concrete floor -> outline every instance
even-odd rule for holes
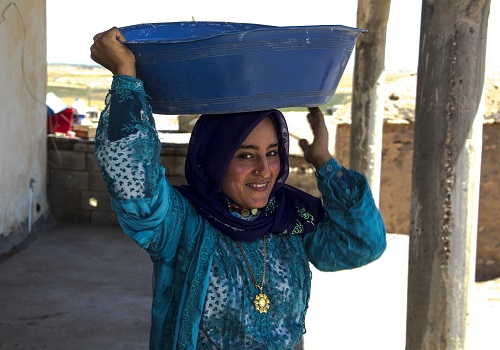
[[[148,349],[151,294],[151,263],[148,255],[144,252],[117,227],[56,224],[32,235],[30,241],[18,251],[0,260],[0,350],[57,349],[125,350]],[[408,237],[401,235],[388,235],[388,249],[379,260],[361,269],[331,273],[322,273],[313,269],[313,288],[306,323],[305,350],[333,349],[350,350],[372,349],[403,350],[405,342],[407,262]],[[483,294],[479,288],[475,301],[473,324],[477,335],[476,350],[500,349],[498,330],[500,319],[498,289],[490,288],[495,294]]]
[[[149,333],[151,293],[151,263],[148,256],[116,227],[100,227],[85,225],[65,225],[55,225],[49,230],[35,234],[35,239],[25,248],[0,263],[0,350],[51,349],[96,349],[147,349]]]

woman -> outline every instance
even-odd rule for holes
[[[292,349],[300,340],[305,330],[305,316],[310,293],[311,274],[309,261],[322,271],[334,271],[359,267],[377,259],[386,247],[384,224],[364,177],[339,165],[328,152],[328,134],[320,108],[311,108],[308,119],[314,134],[314,141],[310,144],[304,140],[300,142],[306,160],[315,166],[323,201],[285,184],[288,173],[288,133],[283,115],[276,110],[220,115],[203,115],[195,125],[189,145],[185,169],[188,186],[174,188],[168,184],[159,161],[160,146],[151,112],[141,81],[135,78],[135,57],[120,41],[125,39],[115,27],[95,37],[90,56],[114,74],[113,82],[100,120],[95,143],[95,152],[112,198],[112,203],[124,231],[149,253],[154,265],[152,320],[150,349]]]

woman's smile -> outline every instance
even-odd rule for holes
[[[263,183],[251,183],[247,185],[249,186],[256,189],[262,189],[266,187],[269,183],[269,181],[267,181]]]

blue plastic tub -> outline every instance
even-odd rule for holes
[[[144,81],[146,93],[151,97],[152,112],[160,114],[183,114],[226,113],[298,106],[317,106],[327,103],[333,96],[350,57],[357,38],[364,30],[336,25],[277,27],[255,24],[216,22],[175,22],[142,24],[120,28],[126,39],[124,43],[135,54],[138,78]]]

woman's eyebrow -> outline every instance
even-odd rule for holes
[[[238,148],[241,149],[250,149],[257,150],[258,148],[257,146],[253,145],[247,145],[243,144]],[[279,145],[279,143],[273,143],[268,146],[267,149],[272,149],[270,148],[278,147]]]

